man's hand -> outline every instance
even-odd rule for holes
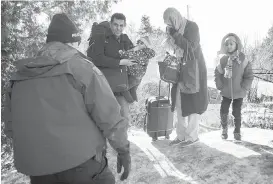
[[[129,66],[136,64],[137,64],[135,60],[131,59],[121,59],[120,61],[120,65],[124,65]]]
[[[122,181],[126,179],[127,179],[128,176],[131,169],[131,160],[130,153],[121,153],[123,154],[118,153],[117,158],[117,172],[120,173],[122,169],[123,166],[124,170],[121,176],[120,180],[122,180]]]

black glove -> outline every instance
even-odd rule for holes
[[[123,166],[124,170],[121,176],[120,180],[122,181],[126,179],[127,179],[128,176],[131,169],[131,159],[129,151],[128,153],[118,153],[117,158],[117,172],[120,173],[122,169]]]
[[[168,35],[173,36],[176,32],[176,31],[173,27],[167,26],[166,29],[167,34],[170,34]]]
[[[171,29],[169,31],[171,32],[169,32],[172,37],[176,32],[177,31],[173,28],[169,28]]]

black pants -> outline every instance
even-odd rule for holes
[[[101,163],[97,161],[93,158],[82,164],[74,168],[58,173],[49,175],[39,176],[30,176],[31,184],[115,184],[115,180],[114,176],[110,170],[109,170],[106,157],[105,158]]]
[[[240,133],[241,123],[241,109],[243,101],[243,98],[237,98],[239,99],[234,99],[232,105],[232,115],[234,116],[235,128],[234,133]],[[220,113],[221,117],[227,117],[228,113],[229,115],[229,110],[232,99],[228,99],[230,98],[223,97],[222,99]],[[224,121],[222,120],[224,123],[225,121],[224,119]],[[226,122],[227,124],[227,119]]]

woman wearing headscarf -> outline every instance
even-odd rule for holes
[[[177,137],[171,143],[171,145],[180,143],[183,146],[187,146],[199,141],[198,132],[200,117],[200,115],[206,111],[208,104],[207,77],[207,71],[205,62],[201,48],[200,43],[199,29],[196,23],[186,19],[181,15],[179,11],[174,8],[167,8],[163,14],[164,22],[167,26],[166,30],[169,37],[169,44],[173,45],[177,58],[179,58],[181,63],[180,75],[178,83],[173,85],[171,90],[172,102],[172,110],[177,109],[177,116],[178,120],[176,128]]]

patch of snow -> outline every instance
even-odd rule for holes
[[[152,145],[150,141],[147,141],[147,136],[145,135],[141,135],[143,136],[136,136],[130,137],[130,141],[134,143],[136,145],[147,155],[149,159],[153,164],[156,170],[158,171],[162,178],[164,178],[168,176],[172,176],[176,177],[185,181],[191,182],[193,184],[197,183],[189,176],[180,172],[165,155],[160,152],[157,148]]]
[[[273,164],[273,150],[269,145],[273,139],[273,131],[255,128],[242,128],[242,142],[233,141],[233,134],[231,130],[229,132],[229,140],[222,140],[220,136],[221,132],[217,131],[201,134],[199,143],[184,148],[178,145],[169,146],[170,140],[160,139],[154,142],[144,131],[134,130],[129,130],[129,138],[131,142],[132,170],[128,179],[122,182],[118,180],[119,175],[115,174],[117,179],[117,184],[153,184],[178,183],[176,184],[191,183],[201,184],[206,183],[214,184],[223,183],[271,183],[273,180],[273,172],[272,168]],[[115,169],[115,158],[109,155],[109,164],[111,168]],[[175,137],[175,131],[172,132],[171,138]]]

